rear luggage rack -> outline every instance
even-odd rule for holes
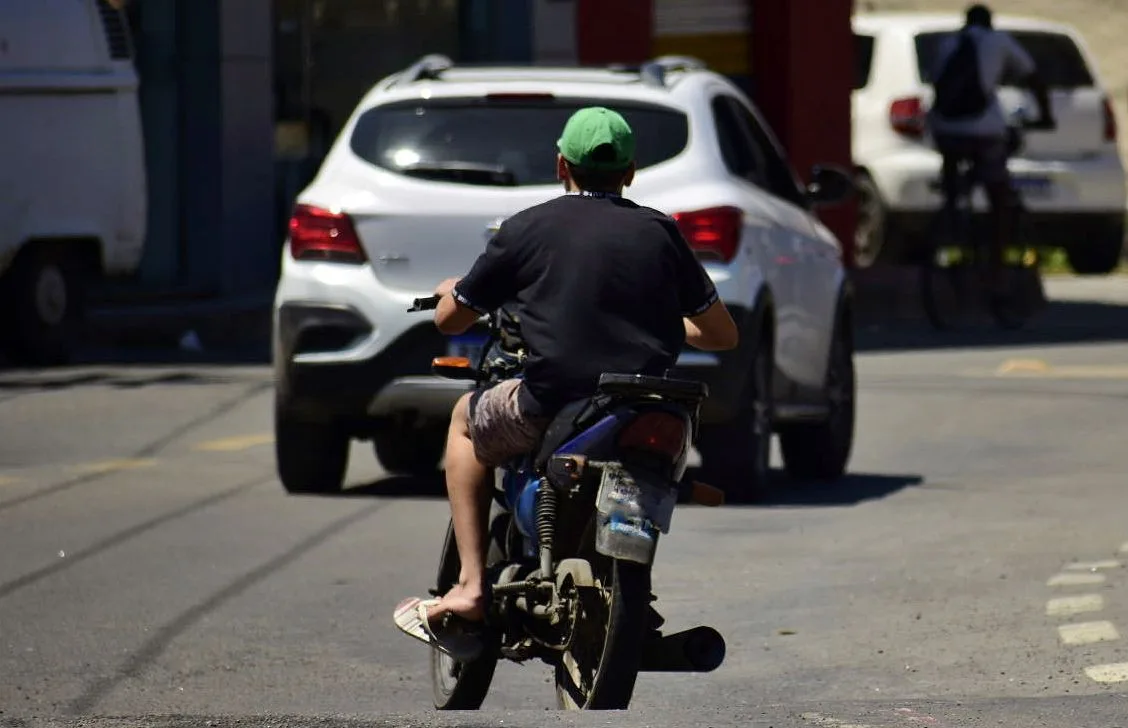
[[[651,394],[678,401],[699,402],[708,396],[708,386],[704,383],[696,380],[674,379],[661,377],[629,374],[605,373],[600,376],[598,383],[598,392],[610,396],[635,396]]]

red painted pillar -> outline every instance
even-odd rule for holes
[[[586,65],[603,65],[615,63],[642,63],[651,57],[652,42],[653,0],[576,0],[576,16],[577,52],[579,63]]]
[[[752,70],[757,103],[785,147],[797,172],[804,181],[809,180],[811,167],[818,163],[835,164],[852,169],[851,130],[851,100],[854,70],[852,25],[853,0],[752,0]],[[852,267],[856,205],[852,202],[820,210],[820,217],[842,242],[846,264]]]

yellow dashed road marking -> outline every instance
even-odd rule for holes
[[[1093,622],[1064,625],[1058,627],[1060,638],[1065,645],[1081,645],[1107,641],[1119,640],[1119,634],[1112,622],[1104,621]]]
[[[1128,542],[1125,542],[1125,543],[1121,545],[1120,549],[1119,549],[1121,553],[1128,553]]]
[[[226,452],[243,450],[271,443],[275,440],[272,435],[264,434],[237,436],[200,443],[192,449],[199,451]]]
[[[1103,683],[1111,683],[1128,682],[1128,663],[1117,663],[1087,667],[1085,670],[1086,675],[1096,682]]]
[[[105,473],[137,469],[152,466],[156,464],[156,460],[152,459],[114,459],[79,465],[74,469],[87,473]]]
[[[1098,573],[1061,573],[1050,578],[1047,583],[1048,586],[1073,586],[1099,584],[1105,582],[1105,575]]]
[[[0,486],[12,485],[20,481],[19,479],[5,476],[0,476]]]
[[[1105,569],[1113,569],[1121,567],[1120,561],[1108,559],[1110,560],[1104,560],[1088,562],[1077,562],[1066,565],[1064,568],[1070,571],[1093,571]]]
[[[1053,366],[1044,361],[1036,359],[1008,359],[998,366],[995,371],[996,376],[1021,376],[1079,379],[1128,379],[1128,365],[1063,365]]]
[[[1088,594],[1076,596],[1056,598],[1048,601],[1046,607],[1046,616],[1069,616],[1086,612],[1101,611],[1104,607],[1104,601],[1102,596],[1098,594]]]
[[[1050,370],[1050,366],[1044,361],[1036,359],[1010,359],[1003,362],[996,370],[996,374],[1003,375],[1018,373],[1032,374],[1044,374]]]

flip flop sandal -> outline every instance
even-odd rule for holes
[[[394,613],[395,624],[404,633],[435,648],[459,662],[471,662],[480,655],[484,646],[479,625],[451,614],[444,615],[438,630],[434,630],[429,623],[427,617],[428,609],[440,603],[440,598],[424,600],[412,597],[405,600],[398,605]]]

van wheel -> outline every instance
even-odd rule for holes
[[[3,295],[6,324],[5,336],[14,360],[31,365],[60,365],[70,361],[77,343],[85,308],[81,269],[77,259],[60,246],[35,244],[21,252],[4,278]]]
[[[377,433],[373,439],[374,452],[381,465],[390,475],[423,476],[435,473],[445,448],[447,428],[442,426],[428,425],[421,427],[409,427],[389,429]]]
[[[297,419],[283,407],[275,403],[275,450],[277,470],[284,489],[291,494],[312,493],[335,493],[342,489],[348,463],[351,438],[343,428],[333,422],[308,422]]]
[[[1112,273],[1121,263],[1124,253],[1124,246],[1122,238],[1111,236],[1084,242],[1083,244],[1069,247],[1066,252],[1070,267],[1077,275],[1106,275]]]

